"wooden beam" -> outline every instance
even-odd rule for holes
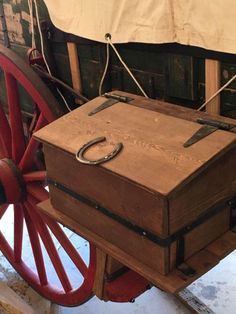
[[[190,313],[199,314],[214,314],[214,312],[208,307],[198,298],[188,289],[187,288],[176,294],[176,296],[184,305],[186,307],[192,312]]]
[[[93,291],[96,296],[100,299],[103,300],[104,286],[104,279],[106,268],[107,257],[108,255],[104,252],[98,248],[96,248],[96,271],[94,283],[93,287]]]
[[[82,93],[82,86],[81,77],[79,60],[77,48],[76,44],[68,41],[67,46],[69,59],[70,65],[71,74],[73,87],[75,90],[81,93]]]
[[[220,87],[220,62],[216,60],[206,59],[205,62],[205,88],[206,102]],[[217,95],[215,98],[206,105],[206,110],[208,113],[215,114],[220,114],[220,95]]]
[[[8,313],[15,314],[36,314],[35,310],[28,304],[10,288],[4,282],[0,282],[0,304]]]

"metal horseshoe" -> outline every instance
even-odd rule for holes
[[[99,137],[97,138],[92,140],[85,144],[80,148],[76,154],[76,159],[81,163],[89,165],[98,165],[102,163],[106,162],[117,156],[120,151],[122,150],[123,146],[123,144],[121,143],[116,144],[116,145],[113,151],[107,155],[97,160],[89,160],[84,157],[85,152],[92,146],[98,143],[102,142],[106,140],[106,137]]]

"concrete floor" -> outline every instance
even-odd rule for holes
[[[13,269],[4,256],[0,255],[0,280],[5,282],[19,295],[29,304],[31,304],[38,314],[45,314],[49,313],[62,314],[117,314],[121,313],[138,314],[150,314],[148,313],[168,314],[191,313],[175,297],[167,294],[154,287],[136,299],[135,303],[122,303],[103,302],[95,297],[86,303],[78,307],[72,308],[67,308],[55,305],[41,297],[28,286]],[[193,283],[189,289],[216,314],[236,314],[236,250],[226,258],[212,270]],[[9,227],[12,225],[12,214],[9,212],[6,217],[7,223],[0,223],[0,229],[4,234],[9,233],[9,240],[12,236],[12,228]],[[68,231],[72,240],[79,241],[78,247],[87,255],[88,250],[88,245],[84,239],[82,239]],[[29,246],[26,234],[24,245],[24,251],[31,252],[28,250]],[[0,313],[8,313],[2,308],[0,308]],[[67,270],[71,267],[68,263]],[[73,273],[73,267],[70,272]]]

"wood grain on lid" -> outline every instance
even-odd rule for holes
[[[118,103],[109,108],[100,112],[93,116],[88,116],[89,112],[104,102],[104,98],[99,97],[57,120],[39,131],[35,133],[35,137],[40,140],[51,144],[73,154],[83,145],[87,142],[99,136],[106,136],[107,141],[93,147],[87,152],[86,157],[93,159],[97,159],[111,151],[114,145],[119,142],[123,143],[124,149],[117,157],[101,166],[117,174],[125,177],[153,191],[156,191],[164,195],[169,193],[197,171],[213,158],[219,156],[221,152],[235,144],[236,134],[219,130],[188,148],[183,147],[184,142],[192,136],[201,126],[197,123],[177,118],[156,112],[132,106],[130,104]]]

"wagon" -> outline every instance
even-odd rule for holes
[[[66,10],[61,0],[55,5],[55,1],[10,1],[0,2],[2,29],[2,45],[0,49],[1,83],[0,134],[0,175],[1,219],[9,210],[9,204],[13,204],[14,228],[13,242],[7,239],[3,233],[0,234],[0,249],[20,275],[40,294],[56,303],[68,306],[78,305],[88,300],[94,293],[102,299],[123,302],[129,302],[148,289],[154,284],[167,291],[176,293],[212,267],[222,258],[235,248],[235,234],[231,229],[235,226],[233,192],[228,193],[226,198],[230,203],[229,210],[224,217],[233,216],[227,226],[217,225],[221,233],[205,241],[196,254],[189,255],[194,268],[174,269],[168,275],[164,272],[155,275],[140,264],[134,263],[128,259],[122,250],[113,249],[109,241],[101,244],[101,238],[97,238],[74,219],[53,208],[48,201],[47,185],[52,186],[54,182],[48,182],[42,150],[42,145],[33,137],[34,133],[53,121],[98,96],[103,97],[104,92],[118,90],[119,101],[123,101],[124,97],[128,97],[135,102],[134,106],[146,106],[150,111],[159,112],[194,122],[200,118],[228,125],[230,129],[234,127],[234,120],[216,115],[220,113],[234,118],[235,112],[235,94],[234,85],[227,82],[234,71],[235,40],[226,34],[225,29],[231,27],[230,18],[219,26],[223,39],[211,34],[204,33],[205,38],[200,37],[201,29],[195,34],[193,30],[199,20],[194,20],[190,13],[193,8],[199,10],[199,16],[204,12],[193,2],[181,9],[173,6],[162,0],[158,6],[153,0],[148,4],[141,4],[137,7],[131,2],[115,7],[115,3],[108,5],[103,1],[97,1],[96,5],[90,1],[71,1]],[[89,261],[85,261],[79,250],[72,243],[62,224],[89,240]],[[61,246],[83,278],[75,287],[68,276],[63,258],[57,253],[56,242]],[[33,268],[23,254],[24,229],[27,229],[35,264]],[[58,287],[50,281],[42,247],[46,250],[52,265],[59,279]],[[227,6],[227,0],[216,9],[206,4],[208,10],[212,10],[212,16],[216,16],[222,8]],[[205,103],[208,113],[196,112],[197,108],[213,95],[211,102]],[[221,106],[219,96],[220,80],[226,84],[222,97]],[[155,99],[164,99],[165,102],[141,100],[139,94]],[[181,27],[173,28],[173,15]],[[206,79],[204,79],[204,64],[206,64]],[[142,229],[142,236],[146,236],[146,231]],[[150,234],[157,242],[161,240]],[[184,23],[179,17],[185,17]],[[229,179],[230,188],[233,180]],[[130,15],[131,8],[135,14]],[[190,226],[194,228],[200,225]]]

